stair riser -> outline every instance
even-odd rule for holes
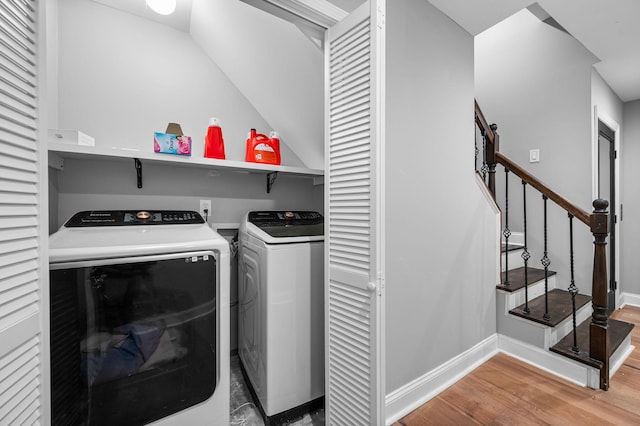
[[[525,302],[520,303],[510,308],[505,307],[506,298],[498,296],[497,303],[498,312],[503,312],[503,315],[498,315],[497,322],[498,333],[524,342],[530,345],[546,350],[557,343],[560,339],[569,333],[573,331],[573,321],[571,315],[553,328],[509,313],[509,310]],[[576,314],[578,324],[588,318],[592,312],[592,305],[589,303],[579,308]],[[542,292],[539,294],[543,294],[544,286],[542,286]]]
[[[504,272],[508,266],[509,270],[520,267],[524,266],[524,262],[521,256],[523,252],[522,248],[517,250],[512,250],[507,252],[508,260],[508,265],[505,261],[505,255],[503,252],[501,256],[501,272]]]
[[[506,309],[505,314],[509,315],[509,310],[510,310],[525,303],[525,289],[523,288],[513,292],[507,292],[498,290],[498,297],[504,296],[506,300]],[[528,286],[528,291],[529,301],[544,294],[545,287],[544,286],[544,280],[540,280],[533,283]],[[556,288],[556,275],[548,276],[548,289],[549,291]]]
[[[548,332],[549,341],[545,343],[544,349],[547,349],[553,346],[561,340],[565,336],[573,332],[573,322],[572,317],[570,317],[557,326],[552,329],[548,329],[549,333]],[[593,311],[591,303],[588,303],[576,312],[576,324],[580,324],[591,316]]]

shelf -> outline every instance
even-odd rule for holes
[[[321,178],[325,175],[323,170],[289,166],[252,163],[240,161],[211,159],[202,157],[190,157],[120,148],[105,148],[52,142],[48,142],[48,150],[50,154],[50,166],[61,170],[64,158],[78,159],[129,160],[137,158],[143,162],[150,162],[162,164],[204,168],[209,169],[268,174],[275,172],[279,174],[292,175],[307,177]]]

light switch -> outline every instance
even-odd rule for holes
[[[540,161],[540,153],[539,149],[531,149],[529,152],[530,157],[529,162],[531,163]]]

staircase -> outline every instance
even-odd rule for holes
[[[496,164],[505,166],[505,196],[501,200],[503,235],[501,282],[496,286],[497,329],[500,349],[521,359],[580,385],[608,390],[609,379],[633,350],[630,337],[633,324],[609,319],[607,312],[606,244],[608,217],[606,210],[608,203],[604,200],[594,200],[594,213],[588,214],[552,190],[528,172],[499,152],[499,138],[495,125],[489,126],[476,102],[476,123],[483,138],[482,165],[478,171],[496,200]],[[570,282],[559,282],[557,273],[549,269],[551,252],[547,244],[547,203],[548,199],[568,213],[570,236]],[[594,249],[593,278],[591,295],[581,294],[574,282],[574,261],[573,222],[574,218],[588,226],[594,237]],[[527,186],[541,192],[544,204],[544,245],[540,268],[529,265],[530,254],[527,242]],[[524,229],[522,233],[511,233],[509,218],[509,173],[522,179],[524,208]]]
[[[556,273],[550,270],[547,276],[548,319],[545,318],[545,277],[543,269],[528,267],[528,304],[525,299],[524,266],[515,266],[522,263],[521,257],[522,247],[512,247],[508,250],[503,248],[502,254],[511,258],[507,263],[514,266],[509,272],[509,286],[504,286],[504,271],[502,275],[502,282],[496,286],[497,331],[500,336],[500,347],[504,351],[582,386],[598,388],[602,363],[589,357],[589,327],[592,313],[591,296],[576,293],[577,353],[573,351],[573,315],[571,294],[558,286]],[[630,340],[632,324],[609,319],[608,326],[611,334],[609,373],[611,377],[633,349]],[[529,314],[524,313],[526,304],[529,309]]]

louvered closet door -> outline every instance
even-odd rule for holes
[[[381,135],[379,128],[381,109],[377,106],[380,98],[379,68],[381,31],[370,11],[373,6],[367,2],[342,21],[327,31],[325,43],[326,66],[325,77],[327,90],[326,109],[326,161],[325,178],[326,234],[327,284],[325,301],[326,329],[326,417],[328,425],[374,425],[383,424],[382,323],[383,279],[380,222],[381,200],[379,179]]]
[[[36,424],[43,421],[40,414],[41,396],[41,380],[40,285],[42,274],[41,246],[46,237],[42,237],[39,225],[41,169],[47,172],[41,161],[42,156],[38,147],[38,90],[37,86],[38,2],[30,0],[0,0],[0,425]]]

